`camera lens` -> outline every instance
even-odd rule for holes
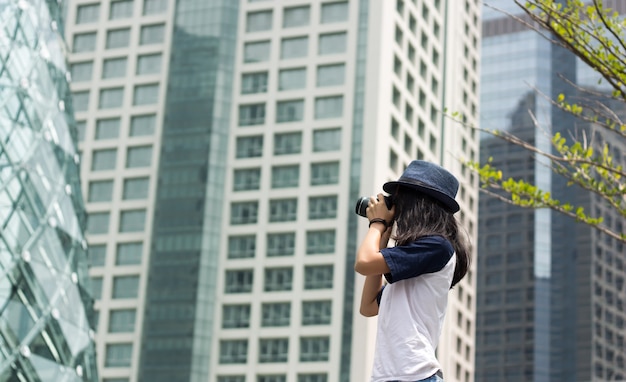
[[[363,217],[366,217],[366,212],[370,198],[368,197],[361,197],[357,202],[356,204],[355,211],[356,214]]]
[[[365,196],[359,198],[356,204],[355,209],[355,213],[360,216],[365,217],[367,217],[366,212],[369,202],[370,198]],[[393,203],[391,197],[387,196],[384,196],[384,200],[388,209],[392,209]]]

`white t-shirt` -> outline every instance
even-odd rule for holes
[[[391,272],[385,276],[389,284],[385,286],[380,297],[377,336],[371,382],[400,381],[416,381],[430,377],[440,369],[440,365],[435,356],[435,350],[437,346],[446,311],[447,301],[456,263],[456,258],[451,242],[440,236],[428,236],[408,245],[389,248],[381,250]]]

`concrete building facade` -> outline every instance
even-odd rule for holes
[[[469,123],[477,124],[480,4],[468,0],[458,7],[443,1],[201,1],[181,0],[105,1],[75,0],[68,8],[67,39],[72,42],[73,94],[80,106],[76,114],[81,128],[82,174],[90,219],[89,242],[95,248],[91,272],[99,296],[98,359],[104,381],[168,380],[221,381],[366,381],[370,371],[376,320],[359,317],[357,308],[362,280],[352,269],[356,247],[367,226],[353,211],[358,196],[379,193],[383,182],[397,178],[412,159],[424,159],[443,164],[460,178],[460,218],[472,242],[476,233],[477,183],[458,159],[478,157],[476,132],[444,117],[444,109],[459,111]],[[473,354],[475,270],[452,292],[446,324],[438,350],[448,381],[473,381]]]

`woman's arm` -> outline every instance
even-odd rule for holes
[[[366,276],[365,282],[363,287],[360,306],[360,313],[366,317],[377,316],[379,309],[377,298],[383,286],[383,274],[388,273],[390,271],[383,256],[380,251],[380,249],[386,248],[391,234],[394,213],[395,209],[388,210],[383,200],[383,195],[379,194],[378,199],[374,197],[370,198],[370,202],[367,210],[367,216],[370,221],[376,218],[383,219],[388,225],[378,222],[372,223],[356,254],[355,269],[357,272]]]
[[[371,223],[369,229],[358,250],[357,251],[354,269],[359,273],[366,276],[375,275],[382,275],[390,271],[380,249],[386,248],[390,237],[395,210],[394,206],[390,211],[386,206],[382,194],[378,194],[378,198],[371,197],[367,210],[367,216],[370,222],[374,219],[381,219],[385,221],[387,225],[380,222],[375,222]]]
[[[376,316],[378,313],[379,307],[377,299],[379,293],[382,288],[383,284],[383,280],[382,275],[373,275],[371,276],[366,276],[365,282],[363,287],[360,306],[360,312],[362,316],[369,317]]]

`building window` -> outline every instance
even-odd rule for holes
[[[137,178],[129,178],[124,180],[122,198],[124,200],[130,200],[145,199],[148,197],[149,183],[149,177],[139,177]]]
[[[341,128],[333,128],[331,129],[315,130],[313,133],[313,151],[316,152],[339,151],[341,147]]]
[[[317,185],[321,185],[338,184],[339,180],[339,162],[327,162],[325,163],[315,163],[311,164],[311,172],[310,185],[314,186]]]
[[[154,104],[158,102],[159,90],[159,84],[147,84],[145,85],[139,85],[135,86],[134,90],[133,101],[133,105],[145,105]]]
[[[249,201],[247,202],[235,202],[231,204],[230,225],[254,224],[257,222],[258,214],[258,201]]]
[[[319,39],[318,54],[321,55],[338,54],[346,52],[347,42],[347,35],[344,31],[339,33],[320,34]]]
[[[256,246],[256,239],[255,235],[239,235],[235,236],[230,236],[228,239],[228,259],[252,258],[255,256]]]
[[[345,80],[345,64],[338,64],[324,65],[318,66],[317,71],[317,81],[316,85],[319,87],[334,86],[339,86],[344,84]]]
[[[347,21],[348,17],[348,1],[342,1],[340,2],[331,2],[322,4],[321,13],[321,24],[329,23],[342,22]]]
[[[140,45],[158,44],[164,42],[165,24],[156,24],[154,25],[145,25],[141,27],[140,36]]]
[[[270,52],[270,41],[257,41],[255,42],[246,42],[244,45],[244,62],[247,63],[264,62],[269,60]]]
[[[285,8],[283,14],[283,28],[300,27],[309,25],[310,21],[310,6],[306,5],[307,6],[301,6]]]
[[[241,375],[229,375],[225,376],[217,376],[217,382],[245,382],[245,376]]]
[[[118,88],[100,89],[99,105],[99,109],[118,108],[122,106],[123,102],[124,88]]]
[[[325,254],[330,254],[334,252],[335,248],[335,230],[308,231],[306,235],[306,255]]]
[[[243,94],[247,94],[264,93],[267,91],[268,77],[268,72],[256,72],[254,73],[246,73],[242,75],[241,92]]]
[[[240,105],[239,108],[239,119],[238,126],[246,126],[261,125],[265,123],[265,103],[260,103],[256,104]]]
[[[132,276],[117,276],[113,278],[112,299],[126,299],[137,298],[138,294],[139,286],[139,276],[134,275]]]
[[[297,198],[287,199],[270,200],[269,205],[269,222],[278,222],[295,221],[297,217]]]
[[[246,16],[246,32],[254,32],[267,31],[272,29],[272,17],[273,15],[271,10],[263,10],[265,11],[248,12]]]
[[[102,180],[100,181],[93,181],[89,182],[88,197],[88,202],[107,202],[112,200],[113,184],[113,180]]]
[[[149,15],[161,13],[164,13],[167,9],[168,0],[143,0],[143,15]]]
[[[290,59],[307,57],[308,53],[308,39],[307,35],[302,37],[283,38],[281,44],[281,59]]]
[[[123,343],[119,344],[106,344],[105,367],[130,367],[131,363],[132,351],[132,343]]]
[[[107,31],[106,44],[106,49],[114,49],[128,47],[130,42],[130,28],[124,28],[120,29],[111,30]]]
[[[112,310],[110,311],[108,332],[111,333],[129,332],[133,332],[135,327],[136,309],[119,309],[117,310]]]
[[[152,146],[139,146],[135,147],[130,147],[127,149],[126,168],[149,167],[151,163],[152,153]]]
[[[89,266],[104,266],[106,259],[106,248],[107,248],[106,244],[99,244],[97,245],[89,245],[88,250]]]
[[[343,96],[331,96],[329,97],[321,97],[315,99],[315,119],[338,118],[342,116],[343,112]]]
[[[86,121],[76,121],[75,130],[76,128],[76,134],[78,142],[83,142],[85,139],[86,130],[87,126],[86,125]]]
[[[116,258],[115,264],[119,266],[130,265],[137,265],[141,264],[142,256],[143,246],[142,242],[131,242],[127,243],[121,243],[117,245]]]
[[[118,138],[119,134],[120,124],[120,118],[109,118],[107,119],[101,119],[97,120],[96,124],[95,137],[96,140],[113,139]]]
[[[246,158],[261,157],[263,153],[263,136],[259,135],[260,136],[238,137],[236,141],[236,158]]]
[[[251,169],[238,169],[234,170],[234,177],[233,190],[236,191],[253,190],[257,190],[260,188],[261,170],[260,168],[253,168]]]
[[[246,339],[239,339],[235,340],[221,340],[220,343],[219,364],[245,364],[247,361],[247,355],[248,343]]]
[[[327,374],[319,373],[315,373],[313,374],[298,374],[297,381],[298,382],[327,382]]]
[[[72,101],[73,107],[76,112],[87,111],[89,106],[89,91],[79,91],[81,92],[76,92],[72,93]]]
[[[86,62],[72,63],[70,69],[72,82],[76,82],[89,81],[92,79],[93,65],[93,61],[84,61]]]
[[[135,136],[141,136],[150,135],[154,134],[156,123],[156,115],[152,114],[144,115],[134,116],[131,118],[129,135],[132,137]]]
[[[112,1],[110,5],[109,20],[128,18],[132,17],[133,13],[134,4],[133,0],[119,0],[117,1]]]
[[[95,50],[96,44],[96,32],[91,32],[87,33],[83,33],[74,35],[73,42],[73,52],[75,53],[90,52]]]
[[[293,100],[291,101],[281,101],[277,102],[276,117],[276,121],[277,123],[302,121],[304,116],[304,100]]]
[[[103,281],[102,277],[92,277],[91,280],[91,294],[93,298],[97,300],[101,299],[102,295],[102,287]]]
[[[325,219],[335,218],[337,214],[337,196],[331,195],[332,196],[327,196],[309,197],[309,203],[308,216],[310,220]]]
[[[146,210],[140,209],[142,210],[132,210],[122,211],[120,217],[120,221],[119,232],[143,232],[145,227],[146,214]]]
[[[290,133],[280,133],[274,135],[274,148],[273,155],[280,155],[295,154],[300,153],[301,149],[302,132],[292,132]]]
[[[284,69],[279,71],[279,91],[289,90],[293,90],[302,89],[306,87],[306,68],[296,68],[292,69]]]
[[[126,76],[127,57],[123,57],[121,58],[116,58],[106,59],[103,61],[102,76],[103,79],[118,78]]]
[[[250,304],[237,304],[235,305],[224,305],[222,309],[222,328],[226,329],[233,328],[248,328],[250,325]]]
[[[94,150],[92,153],[92,160],[91,171],[97,171],[114,170],[116,166],[116,157],[117,153],[116,149],[104,149],[100,150]]]
[[[292,290],[293,273],[293,269],[290,267],[283,268],[266,268],[264,274],[264,292],[283,291],[288,291]]]
[[[100,5],[101,4],[97,3],[81,5],[77,6],[76,20],[76,24],[81,24],[97,22],[99,18]]]
[[[392,102],[400,111],[401,105],[401,95],[400,91],[395,87],[397,86],[392,86]]]
[[[280,302],[278,303],[266,303],[262,304],[262,310],[261,327],[282,327],[290,325],[290,321],[291,305],[289,302]]]
[[[299,165],[288,165],[284,166],[276,166],[272,167],[272,177],[271,184],[272,188],[282,188],[297,187],[299,183]]]
[[[157,74],[161,71],[162,53],[154,54],[140,55],[137,59],[137,63],[136,74],[139,75]]]
[[[225,284],[225,293],[249,293],[252,291],[253,281],[253,270],[249,269],[244,270],[230,270],[226,271]]]
[[[271,374],[269,375],[257,375],[257,379],[256,382],[286,382],[286,375],[276,374]]]
[[[259,339],[259,363],[275,363],[279,362],[282,363],[287,362],[288,358],[288,346],[289,342],[288,338],[279,338],[275,339]]]
[[[332,309],[332,304],[330,300],[321,300],[317,301],[304,301],[302,304],[302,326],[317,325],[328,325],[331,323]]]
[[[304,290],[326,289],[331,289],[333,285],[333,265],[317,265],[315,266],[306,266],[304,271],[305,275]]]
[[[329,349],[330,341],[329,337],[304,337],[300,338],[300,362],[309,362],[328,361],[329,357]]]
[[[294,255],[295,251],[295,233],[290,232],[288,233],[269,233],[267,236],[267,243],[266,254],[268,257],[285,256],[290,256]]]

